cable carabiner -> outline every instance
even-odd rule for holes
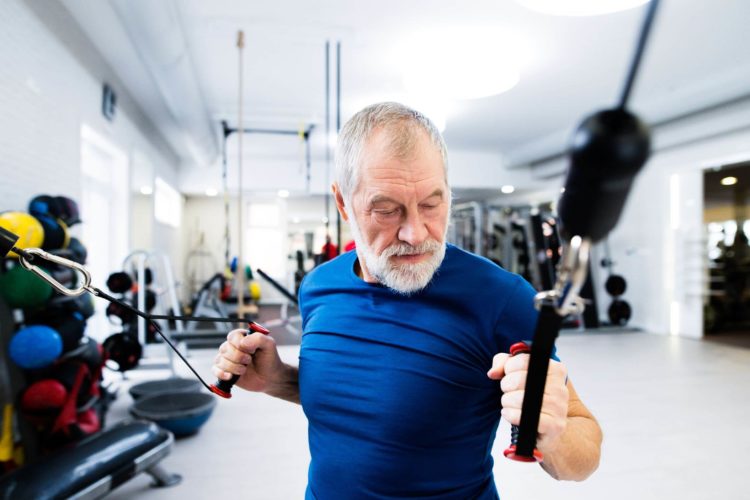
[[[19,257],[20,264],[27,270],[32,272],[52,286],[56,290],[60,293],[67,296],[76,297],[88,292],[94,293],[91,283],[91,274],[80,264],[70,260],[44,251],[38,248],[27,248]],[[37,266],[27,260],[29,255],[34,259],[39,258],[74,270],[80,273],[83,278],[83,284],[73,289],[64,286],[47,273]]]

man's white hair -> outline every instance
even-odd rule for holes
[[[339,133],[335,157],[335,178],[344,199],[350,203],[351,197],[356,190],[361,176],[362,152],[365,145],[375,130],[382,129],[388,133],[393,154],[398,157],[406,157],[413,152],[418,136],[418,131],[424,131],[441,154],[447,184],[447,148],[440,132],[431,120],[418,111],[396,102],[383,102],[366,107],[349,119]]]

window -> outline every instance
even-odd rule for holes
[[[181,223],[182,207],[182,198],[179,192],[162,179],[156,176],[154,186],[154,215],[157,221],[175,228],[179,227]]]

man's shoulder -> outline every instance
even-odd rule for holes
[[[462,249],[452,244],[448,244],[446,250],[446,267],[451,271],[466,279],[474,278],[483,281],[487,280],[498,284],[516,286],[519,282],[524,281],[522,277],[503,268],[494,262],[485,257],[477,255]]]
[[[332,259],[317,266],[307,273],[301,284],[302,288],[312,285],[329,284],[332,280],[345,279],[348,271],[352,268],[356,253],[352,251],[344,253]]]

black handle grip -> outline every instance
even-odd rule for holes
[[[215,394],[227,399],[232,398],[231,390],[238,380],[239,380],[240,376],[235,374],[228,380],[222,380],[218,379],[215,383],[209,386],[209,389]],[[271,332],[264,327],[251,321],[248,325],[249,329],[245,331],[244,335],[247,335],[252,332],[258,332],[267,335]]]
[[[232,388],[240,378],[240,375],[234,375],[228,380],[224,380],[218,379],[215,383],[210,386],[211,391],[218,395],[228,399],[232,397],[231,390]]]
[[[20,237],[1,226],[0,227],[0,258],[3,258],[9,254],[13,249]]]
[[[515,425],[511,425],[511,444],[504,452],[504,456],[515,461],[528,462],[541,462],[543,459],[543,454],[534,447],[533,456],[529,456],[519,455],[517,452],[517,447],[519,432],[519,426]],[[510,355],[513,356],[524,353],[531,353],[531,348],[526,342],[519,342],[512,345],[510,349]]]

